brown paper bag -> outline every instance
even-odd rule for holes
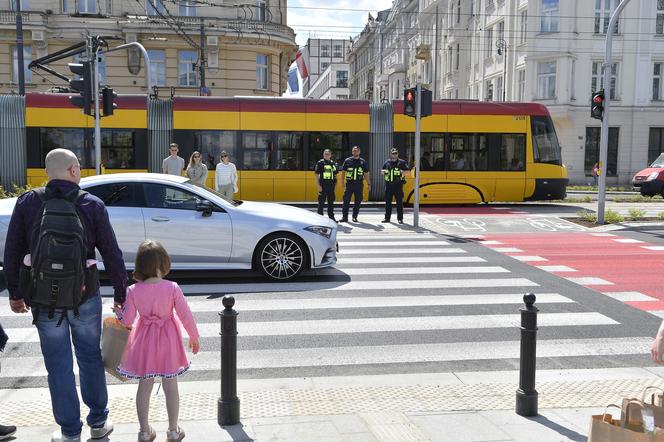
[[[102,359],[106,372],[115,377],[123,381],[128,379],[117,372],[117,368],[121,361],[126,345],[131,330],[126,327],[115,317],[111,316],[106,318],[103,323],[102,336],[102,343],[101,347],[102,353]]]
[[[626,410],[627,404],[631,401],[635,401],[639,402],[647,409],[652,409],[655,423],[655,426],[664,428],[664,408],[662,405],[662,389],[658,387],[650,386],[643,390],[640,400],[635,398],[627,399],[623,399],[622,404],[622,411],[621,424],[640,425],[641,421],[640,416],[637,416],[633,419],[627,420],[627,415]],[[659,391],[659,394],[656,394],[651,391]],[[647,395],[651,392],[650,396]]]
[[[640,415],[641,405],[637,402],[628,402],[625,410],[628,415],[625,420],[628,421],[636,421],[638,414],[639,426],[632,426],[628,424],[625,426],[621,426],[621,419],[614,419],[610,413],[605,412],[600,415],[592,415],[591,420],[588,442],[664,442],[664,430],[656,427],[654,433],[643,433],[642,422]],[[612,404],[606,408],[613,407],[623,410],[616,405]]]

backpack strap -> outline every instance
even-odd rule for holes
[[[56,327],[60,327],[63,321],[66,316],[66,311],[64,308],[61,313],[60,317],[56,325]]]

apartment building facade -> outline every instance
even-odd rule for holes
[[[319,99],[346,100],[349,98],[348,75],[348,71],[349,67],[347,63],[332,63],[320,74],[317,80],[308,91],[306,98]]]
[[[376,25],[375,38],[383,43],[382,50],[374,54],[374,66],[392,72],[399,69],[399,61],[386,55],[402,49],[404,58],[408,62],[407,79],[410,84],[415,80],[429,85],[436,99],[473,99],[491,101],[535,101],[546,105],[553,116],[571,182],[577,184],[590,182],[590,171],[598,159],[600,121],[590,118],[590,99],[592,92],[604,88],[612,97],[607,168],[607,179],[610,184],[628,185],[634,172],[644,167],[664,150],[664,3],[654,0],[632,0],[622,13],[614,40],[613,63],[609,88],[603,85],[604,48],[608,19],[619,1],[613,0],[578,1],[568,0],[396,0],[387,22]],[[403,86],[396,88],[391,83],[383,98],[393,99],[401,97]],[[428,49],[429,59],[415,59],[418,49]],[[350,85],[355,83],[356,72],[351,64]],[[381,88],[381,81],[374,81],[374,88]],[[372,94],[373,101],[380,101],[379,94]],[[349,56],[353,56],[356,50],[355,43]],[[413,5],[417,5],[417,14],[412,13]]]
[[[286,89],[288,68],[296,51],[295,34],[287,24],[287,0],[258,0],[242,5],[224,0],[215,4],[170,0],[21,0],[24,46],[24,63],[26,67],[31,61],[56,52],[84,40],[87,34],[106,36],[110,47],[133,41],[140,42],[148,51],[153,82],[164,94],[197,95],[201,94],[201,65],[204,71],[206,89],[202,93],[217,96],[251,95],[278,96]],[[103,53],[100,64],[100,81],[111,86],[120,94],[142,94],[147,92],[145,67],[141,54],[136,50]],[[6,0],[0,7],[0,94],[18,92],[18,56],[16,48],[15,0]],[[24,68],[26,92],[46,91],[55,86],[66,86],[64,81],[44,72],[33,72]],[[69,57],[48,66],[70,77],[67,64],[78,60]]]
[[[350,39],[313,39],[311,38],[307,40],[306,48],[308,55],[307,64],[308,76],[303,79],[302,90],[303,96],[307,96],[309,92],[324,71],[333,63],[345,63],[347,54],[350,48],[351,43]]]

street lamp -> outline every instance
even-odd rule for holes
[[[499,38],[496,43],[497,51],[498,55],[503,55],[503,80],[502,101],[506,101],[506,89],[507,83],[506,78],[507,56],[507,52],[508,46],[506,40]]]

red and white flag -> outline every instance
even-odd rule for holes
[[[308,77],[308,71],[307,67],[309,56],[308,51],[308,47],[305,46],[297,52],[296,56],[295,61],[297,65],[300,76],[303,79]]]

